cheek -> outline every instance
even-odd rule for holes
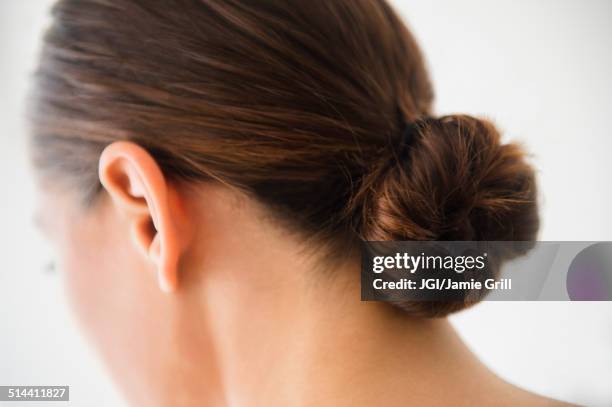
[[[130,271],[135,267],[133,255],[129,248],[130,242],[112,222],[94,219],[70,223],[66,225],[61,252],[60,261],[71,305],[83,328],[95,337],[100,337],[109,327],[111,323],[121,323],[116,318],[121,315],[115,311],[119,308],[129,309],[130,304],[124,303],[130,298],[123,292],[129,289],[130,279]]]

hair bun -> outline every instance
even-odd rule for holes
[[[403,159],[397,156],[392,165],[378,166],[363,183],[361,192],[365,197],[362,201],[361,237],[365,240],[445,240],[524,241],[535,240],[539,224],[534,170],[526,161],[524,151],[516,144],[502,144],[499,133],[490,122],[465,115],[451,115],[421,120]],[[422,315],[433,316],[444,315],[464,307],[468,304],[412,304],[399,304],[404,308]],[[504,253],[505,260],[519,253]]]

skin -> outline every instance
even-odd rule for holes
[[[99,173],[105,191],[93,207],[80,207],[76,196],[55,184],[41,186],[43,208],[39,214],[43,230],[55,245],[71,302],[82,327],[107,364],[115,380],[132,406],[179,406],[384,406],[563,405],[524,391],[502,381],[477,360],[458,337],[446,319],[427,320],[408,317],[387,304],[359,301],[358,255],[327,271],[300,236],[271,221],[264,208],[229,187],[211,184],[183,185],[168,182],[149,153],[132,143],[117,142],[108,146],[100,158]]]

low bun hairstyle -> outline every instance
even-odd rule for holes
[[[104,147],[117,140],[131,140],[144,148],[155,158],[168,180],[188,183],[217,182],[237,188],[269,209],[271,214],[319,245],[335,250],[366,240],[533,240],[538,227],[534,175],[518,145],[501,143],[499,134],[490,122],[463,115],[434,118],[432,112],[433,92],[422,55],[411,33],[385,0],[244,1],[240,0],[59,0],[53,9],[53,21],[45,37],[32,92],[31,119],[31,150],[33,161],[41,176],[59,180],[79,191],[86,206],[104,193],[98,180],[97,161]],[[462,308],[464,304],[413,305],[400,307],[415,315],[438,316]],[[408,122],[417,127],[412,141],[405,144],[401,133]]]
[[[361,235],[364,240],[384,241],[423,240],[444,240],[521,241],[534,239],[538,228],[534,171],[525,161],[525,154],[517,144],[503,144],[497,130],[490,122],[465,115],[451,115],[417,121],[414,138],[407,147],[409,151],[377,166],[369,173],[355,201],[361,208]]]

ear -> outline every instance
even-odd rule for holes
[[[160,288],[166,292],[175,291],[178,283],[178,266],[180,257],[186,246],[185,238],[188,234],[184,228],[188,227],[177,191],[169,185],[161,170],[153,158],[146,150],[134,143],[125,141],[118,141],[107,146],[102,153],[99,162],[99,175],[101,183],[109,194],[115,206],[127,219],[130,225],[133,240],[144,255],[154,263]]]

